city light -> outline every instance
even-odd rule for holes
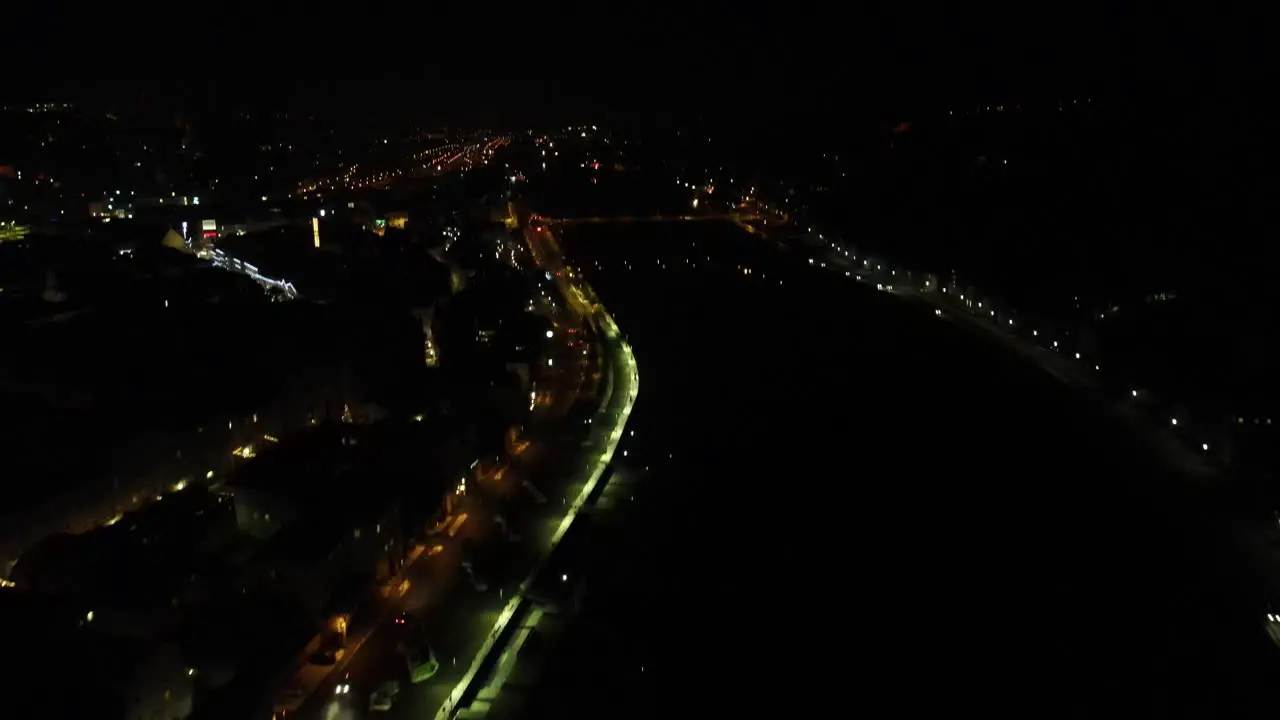
[[[590,477],[560,523],[550,542],[548,551],[504,607],[467,671],[454,687],[445,701],[435,714],[435,720],[446,720],[453,717],[459,703],[494,646],[517,611],[550,553],[559,543],[587,502],[611,461],[638,394],[638,371],[631,348],[620,339],[618,329],[612,318],[602,312],[602,320],[608,337],[619,344],[620,364],[630,371],[619,374],[630,380],[624,404],[618,411],[613,432],[609,435],[607,444],[594,463]],[[567,575],[562,575],[562,580],[567,580]]]

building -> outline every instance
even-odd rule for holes
[[[284,593],[318,618],[351,610],[352,591],[375,586],[394,576],[401,568],[414,539],[425,532],[426,520],[452,485],[424,456],[435,443],[417,427],[401,428],[381,423],[370,426],[331,420],[270,448],[247,464],[218,489],[233,499],[237,527],[261,542],[260,550],[242,572],[240,581],[248,592]],[[464,457],[454,454],[455,475],[465,471]]]
[[[6,503],[0,509],[0,557],[4,576],[28,546],[58,532],[80,533],[117,520],[131,511],[193,483],[217,483],[264,445],[329,418],[340,419],[345,409],[370,418],[378,412],[365,403],[352,369],[351,355],[370,352],[375,339],[363,336],[359,344],[343,333],[344,322],[327,308],[297,302],[247,306],[216,304],[184,308],[156,306],[81,314],[63,321],[8,328],[0,360],[0,398],[24,421],[0,440],[0,475],[11,479]],[[421,343],[408,343],[408,352],[420,363]]]
[[[262,288],[249,277],[217,268],[187,252],[183,239],[167,225],[140,221],[124,220],[96,227],[81,237],[33,236],[17,242],[0,244],[0,324],[45,322],[79,313],[107,308],[124,309],[140,305],[167,306],[233,301],[240,302],[269,301]]]
[[[224,580],[227,575],[226,548],[234,544],[235,514],[227,498],[194,484],[124,515],[116,522],[78,534],[60,533],[47,537],[28,549],[10,573],[11,580],[24,590],[51,597],[74,598],[96,611],[95,626],[121,636],[148,638],[171,636],[178,626],[184,608],[203,602],[223,591]]]
[[[22,659],[5,674],[12,690],[5,698],[5,713],[14,717],[92,717],[107,720],[166,720],[186,718],[193,712],[196,672],[187,666],[178,647],[173,642],[117,636],[101,630],[95,609],[73,602],[10,588],[0,590],[0,632],[7,651]]]

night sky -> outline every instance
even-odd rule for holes
[[[281,107],[308,106],[336,115],[366,113],[372,108],[423,113],[453,121],[520,121],[600,110],[720,115],[766,124],[774,119],[904,114],[954,103],[995,98],[1109,93],[1158,101],[1173,97],[1242,101],[1264,74],[1262,21],[1209,7],[1138,12],[1070,3],[1022,4],[996,10],[902,2],[849,5],[828,3],[723,4],[689,3],[669,10],[647,3],[585,3],[578,7],[466,2],[459,10],[425,2],[376,13],[348,3],[324,11],[311,3],[294,11],[257,5],[173,4],[142,11],[119,11],[115,5],[66,8],[49,3],[20,9],[4,40],[6,96],[33,99],[89,99],[176,98],[204,103],[245,102]]]

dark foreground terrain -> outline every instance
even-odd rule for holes
[[[1280,669],[1252,605],[1253,589],[1222,540],[1228,492],[1193,488],[1149,459],[1141,444],[1088,400],[925,309],[801,262],[790,254],[725,224],[574,225],[561,232],[566,256],[583,270],[632,343],[640,369],[640,393],[617,469],[624,493],[570,534],[560,568],[586,581],[582,612],[531,658],[523,710],[531,717],[650,717],[716,712],[809,716],[861,711],[882,715],[977,712],[1000,717],[1269,716],[1266,693]]]

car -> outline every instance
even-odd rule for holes
[[[463,568],[468,578],[470,583],[475,590],[479,592],[485,592],[489,589],[489,585],[482,577],[477,574],[469,564],[464,564]]]
[[[406,656],[406,661],[408,668],[411,682],[416,683],[424,682],[434,676],[440,667],[432,648],[424,639],[419,641],[416,645],[408,649]]]
[[[335,695],[341,696],[342,695],[349,695],[351,692],[350,676],[348,672],[340,682],[335,685]]]
[[[273,702],[275,713],[278,717],[284,717],[298,710],[306,700],[307,693],[300,684],[294,681],[280,691],[275,698]]]
[[[313,665],[323,666],[336,665],[345,655],[345,648],[338,647],[319,650],[309,658],[309,662]]]
[[[397,681],[391,680],[380,685],[371,695],[369,701],[369,707],[370,711],[389,711],[400,691],[400,686]]]
[[[394,624],[398,626],[406,626],[412,620],[412,616],[408,611],[402,612],[397,615],[394,620]]]

